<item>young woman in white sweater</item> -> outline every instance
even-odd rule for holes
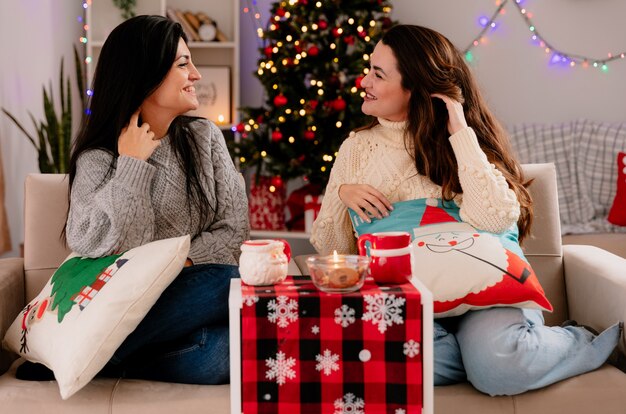
[[[499,233],[517,223],[521,240],[528,235],[532,221],[532,202],[519,164],[511,153],[505,132],[486,106],[472,75],[463,58],[447,38],[432,30],[420,26],[398,25],[387,31],[371,55],[369,71],[360,84],[366,93],[362,107],[362,112],[377,118],[371,125],[351,133],[341,146],[332,170],[319,215],[313,226],[311,242],[319,252],[356,253],[356,239],[347,208],[354,210],[365,221],[386,216],[396,202],[421,198],[440,198],[456,201],[462,220],[479,229]],[[479,390],[492,395],[511,395],[542,387],[560,380],[597,368],[606,361],[621,335],[620,325],[616,324],[598,336],[581,327],[545,327],[541,311],[515,308],[493,308],[465,313],[459,317],[435,320],[435,385],[444,385],[468,380]]]

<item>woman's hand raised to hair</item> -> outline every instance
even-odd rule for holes
[[[160,144],[160,140],[154,140],[155,134],[151,132],[149,124],[144,123],[140,126],[138,125],[139,113],[139,109],[131,117],[128,125],[122,131],[118,139],[118,154],[124,155],[146,161]]]
[[[450,135],[453,135],[463,129],[467,128],[467,123],[464,114],[463,107],[461,103],[445,95],[435,93],[430,96],[443,100],[446,106],[448,113],[448,125],[447,125]]]
[[[389,215],[389,211],[394,209],[386,197],[379,191],[370,185],[364,184],[342,184],[338,190],[339,197],[346,207],[350,208],[356,212],[365,222],[371,222],[370,218],[366,212],[371,216],[378,218]]]

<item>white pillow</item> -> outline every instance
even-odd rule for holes
[[[69,255],[36,298],[27,305],[8,330],[3,343],[5,347],[17,353],[29,361],[41,363],[53,371],[59,386],[61,397],[67,399],[83,387],[102,369],[125,339],[137,326],[157,300],[166,287],[172,282],[183,268],[190,247],[190,236],[155,241],[119,254],[96,259],[81,258],[75,254]]]

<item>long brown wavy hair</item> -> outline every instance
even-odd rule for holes
[[[529,234],[533,216],[532,209],[532,200],[527,188],[530,182],[525,180],[519,163],[512,154],[507,133],[488,108],[471,73],[461,54],[446,37],[431,29],[414,25],[396,25],[386,32],[380,41],[392,49],[402,78],[402,87],[411,92],[409,103],[407,131],[407,148],[411,148],[417,171],[442,187],[442,199],[451,200],[455,194],[462,193],[458,172],[458,165],[449,140],[447,108],[441,99],[430,97],[434,93],[446,95],[462,104],[467,123],[475,132],[480,146],[489,161],[499,169],[519,200],[521,211],[518,223],[520,241]]]

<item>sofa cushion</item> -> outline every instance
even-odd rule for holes
[[[495,234],[477,229],[461,221],[459,207],[453,202],[444,202],[440,199],[429,198],[412,200],[394,203],[389,216],[381,219],[373,218],[370,223],[364,222],[353,210],[349,210],[353,225],[359,236],[368,233],[403,231],[410,233],[413,240],[411,257],[413,273],[433,294],[434,313],[436,317],[446,317],[460,315],[471,309],[481,309],[496,306],[512,306],[552,311],[552,307],[546,298],[538,279],[519,246],[517,227],[513,226],[503,233]]]
[[[57,384],[53,381],[23,381],[15,378],[16,367],[24,361],[21,359],[16,361],[9,371],[0,377],[0,413],[91,414],[137,414],[141,413],[160,414],[230,414],[230,385],[196,385],[129,379],[116,379],[96,377],[68,400],[64,400],[60,397]]]
[[[621,226],[626,226],[626,152],[620,152],[617,157],[617,175],[616,192],[609,214],[607,218],[610,223]]]
[[[62,398],[66,399],[83,387],[101,370],[124,340],[137,326],[164,290],[178,274],[184,265],[189,249],[189,236],[156,241],[119,254],[98,258],[84,258],[71,253],[53,275],[38,296],[23,309],[10,327],[4,339],[4,344],[11,350],[29,360],[44,364],[54,372]]]

